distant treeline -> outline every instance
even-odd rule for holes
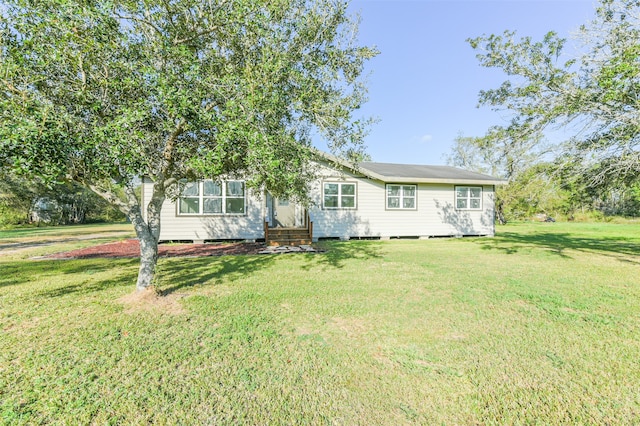
[[[84,223],[121,221],[125,219],[123,214],[93,192],[76,183],[62,183],[47,185],[36,179],[28,179],[10,174],[3,174],[0,183],[0,227],[30,224],[62,225]]]

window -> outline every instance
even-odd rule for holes
[[[356,183],[325,182],[323,185],[323,207],[327,209],[356,209]]]
[[[196,182],[188,182],[185,186],[179,199],[178,213],[182,215],[203,215],[226,214],[245,214],[245,186],[243,181],[233,181],[217,182],[210,180]]]
[[[245,195],[244,182],[240,181],[227,181],[225,184],[225,213],[230,214],[244,214],[245,210]]]
[[[416,185],[387,185],[387,209],[416,209]]]
[[[455,188],[455,204],[457,209],[464,210],[477,210],[481,209],[482,203],[482,187],[471,187],[459,186]]]
[[[194,182],[188,182],[185,186],[183,190],[183,196],[180,200],[179,212],[182,214],[198,214],[200,210],[200,197],[199,184]]]

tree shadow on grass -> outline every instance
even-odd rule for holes
[[[219,284],[225,281],[235,281],[265,268],[275,261],[275,255],[232,255],[224,256],[182,259],[178,258],[168,259],[159,264],[158,277],[161,281],[160,286],[163,294],[167,295],[188,287],[204,284]]]
[[[62,297],[71,294],[83,295],[117,287],[129,286],[134,289],[138,270],[137,266],[139,262],[138,259],[118,259],[116,265],[113,259],[106,261],[95,262],[84,260],[73,261],[72,265],[64,261],[56,261],[61,265],[60,274],[69,275],[77,275],[74,279],[75,283],[40,292],[39,295],[46,297]],[[93,275],[106,271],[111,271],[110,278],[97,280],[93,279]]]
[[[254,255],[238,255],[192,258],[168,258],[160,260],[157,271],[159,286],[163,294],[167,295],[182,289],[204,284],[219,284],[244,278],[260,270],[267,268],[282,256],[304,256],[308,261],[301,268],[307,271],[318,265],[333,268],[343,268],[348,259],[368,259],[381,257],[381,244],[376,241],[359,241],[341,242],[335,241],[316,245],[325,252],[306,254]],[[75,275],[69,284],[39,292],[38,296],[51,297],[61,297],[72,293],[85,294],[116,286],[130,285],[133,291],[138,270],[139,259],[78,259],[29,262],[21,261],[3,263],[3,273],[0,277],[0,287],[14,285],[18,285],[45,279],[49,276]],[[111,270],[115,271],[109,279],[93,280],[92,275]]]
[[[38,296],[49,297],[59,297],[74,293],[85,294],[117,286],[130,286],[133,292],[138,272],[139,259],[118,259],[116,266],[112,261],[100,261],[86,260],[23,262],[14,266],[15,273],[19,273],[20,279],[11,278],[11,270],[7,279],[0,278],[0,287],[7,285],[16,285],[38,280],[50,275],[76,275],[70,284],[39,292]],[[167,258],[159,260],[156,276],[163,294],[167,295],[188,287],[192,287],[201,284],[219,284],[223,281],[233,281],[265,268],[276,259],[274,255],[232,255],[230,256],[212,256],[196,258]],[[91,275],[113,269],[111,278],[93,281]]]
[[[101,291],[111,288],[128,286],[134,291],[137,274],[137,269],[130,273],[121,274],[109,279],[99,280],[93,281],[89,279],[82,280],[81,282],[41,292],[39,295],[46,297],[60,297],[72,294],[83,295]]]
[[[319,266],[340,269],[344,267],[347,260],[354,259],[374,259],[382,257],[382,244],[378,241],[371,241],[363,240],[361,241],[329,241],[316,244],[316,247],[324,251],[323,252],[307,256],[309,260],[313,259],[313,262],[309,262],[302,268],[308,270],[315,266]]]
[[[308,261],[300,268],[307,271],[318,265],[334,268],[343,268],[347,259],[365,259],[381,257],[381,247],[379,242],[369,241],[355,241],[353,242],[334,242],[317,244],[316,247],[327,251],[315,253],[302,253],[251,255],[239,255],[197,258],[190,258],[187,262],[177,258],[164,260],[159,267],[158,276],[161,281],[159,286],[164,295],[174,293],[183,289],[200,285],[214,285],[226,282],[232,282],[246,277],[258,271],[269,267],[278,259],[284,257],[302,256]]]
[[[497,250],[507,254],[515,254],[522,250],[534,248],[540,248],[564,258],[571,258],[567,251],[570,250],[588,253],[595,253],[614,258],[622,262],[636,264],[640,264],[640,242],[628,239],[611,237],[605,238],[595,238],[576,236],[566,233],[546,233],[525,234],[513,232],[502,232],[490,239],[477,240],[484,250]]]
[[[114,265],[114,260],[77,260],[73,260],[29,261],[22,260],[6,262],[1,262],[2,274],[0,274],[0,288],[44,280],[49,276],[56,276],[85,274],[88,280],[91,275],[109,270],[124,268],[128,268],[139,263],[139,259],[118,259]],[[79,291],[81,286],[76,284],[63,287],[64,288],[76,287]],[[137,272],[137,268],[132,273],[134,283]],[[97,281],[91,284],[99,285],[101,281]],[[111,279],[107,281],[119,281]],[[75,292],[71,290],[68,292]]]

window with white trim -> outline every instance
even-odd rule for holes
[[[334,182],[323,182],[323,208],[328,209],[356,209],[356,183]]]
[[[407,185],[387,184],[386,188],[387,190],[387,209],[410,209],[415,210],[417,205],[416,202],[416,195],[417,185]]]
[[[218,182],[209,180],[194,182],[189,182],[185,184],[182,194],[178,201],[178,215],[205,215],[228,214],[244,214],[246,205],[245,190],[245,186],[243,181],[228,181]]]
[[[482,207],[482,187],[460,186],[455,186],[455,203],[456,209],[461,210],[480,210]]]

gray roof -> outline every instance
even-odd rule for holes
[[[496,178],[488,175],[469,171],[449,166],[441,166],[419,165],[372,162],[361,162],[357,166],[345,160],[328,153],[320,151],[315,151],[318,157],[321,159],[360,173],[365,176],[387,183],[436,183],[459,184],[492,185],[502,185],[507,183],[505,180]]]
[[[358,171],[369,177],[386,182],[397,183],[454,183],[477,184],[498,185],[506,183],[505,181],[491,176],[448,166],[441,166],[419,165],[386,163],[370,162],[363,162],[358,165]]]

